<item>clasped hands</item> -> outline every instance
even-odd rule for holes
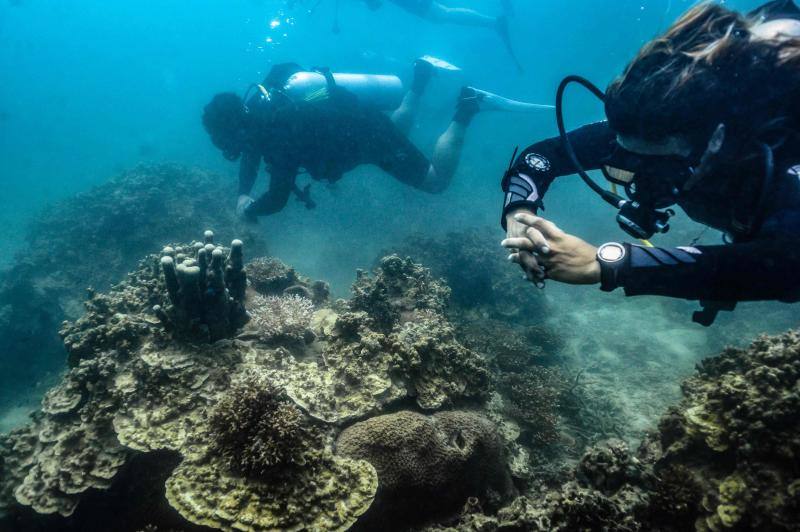
[[[509,260],[519,265],[525,273],[526,279],[534,283],[540,288],[544,286],[544,280],[549,279],[570,284],[595,284],[600,282],[600,266],[596,258],[597,248],[577,237],[566,233],[552,222],[525,210],[517,210],[507,215],[507,238],[500,243],[510,251]]]

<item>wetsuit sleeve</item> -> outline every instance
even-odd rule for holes
[[[558,177],[575,173],[576,169],[570,158],[564,149],[560,137],[554,137],[534,144],[522,152],[502,180],[502,188],[505,195],[501,223],[505,229],[505,218],[507,213],[521,207],[530,209],[534,211],[543,208],[543,198],[553,180]],[[586,171],[601,168],[601,161],[610,155],[613,149],[615,137],[607,122],[600,122],[579,128],[567,134],[581,164]]]
[[[284,208],[294,187],[296,175],[296,169],[285,167],[273,167],[271,171],[270,185],[268,190],[248,208],[248,213],[258,216],[268,215],[278,212]]]
[[[765,239],[730,245],[668,248],[655,248],[626,244],[627,252],[625,263],[620,268],[617,275],[617,286],[623,288],[627,296],[646,295],[656,295],[694,300],[727,301],[777,300],[786,301],[800,301],[800,238],[783,236],[775,239]]]
[[[260,156],[256,154],[248,152],[244,152],[240,161],[239,180],[239,195],[249,195],[251,192],[257,177],[260,161]]]

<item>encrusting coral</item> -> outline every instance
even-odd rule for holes
[[[315,361],[298,361],[296,370],[288,374],[287,391],[292,398],[313,416],[323,421],[339,423],[363,417],[405,397],[412,397],[422,409],[435,409],[465,401],[481,402],[487,398],[490,382],[487,363],[479,354],[464,347],[457,339],[445,315],[447,288],[432,278],[429,271],[409,261],[392,256],[384,258],[372,277],[361,271],[353,287],[353,298],[340,306],[340,312],[324,309],[316,313],[315,350],[320,354]]]

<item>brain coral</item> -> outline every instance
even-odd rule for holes
[[[374,417],[350,426],[341,433],[336,444],[337,453],[344,456],[366,460],[377,469],[379,481],[379,490],[375,505],[364,519],[366,529],[370,528],[371,518],[384,519],[399,525],[410,520],[422,520],[457,510],[470,497],[477,497],[489,507],[496,506],[515,492],[505,460],[504,445],[493,423],[476,413],[465,411],[447,411],[428,416],[408,411]]]

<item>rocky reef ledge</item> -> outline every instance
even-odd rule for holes
[[[543,368],[521,355],[524,349],[513,335],[472,333],[483,341],[462,342],[447,313],[450,289],[421,265],[395,255],[384,256],[372,273],[359,272],[350,299],[331,301],[326,283],[306,278],[273,257],[245,261],[246,247],[240,240],[221,247],[208,231],[199,242],[171,244],[144,258],[127,279],[104,294],[90,292],[83,317],[60,328],[70,367],[59,383],[49,391],[27,425],[0,437],[0,529],[21,531],[368,530],[489,531],[560,530],[797,530],[800,510],[800,337],[795,333],[760,338],[748,349],[731,349],[703,363],[683,387],[684,400],[664,414],[660,425],[634,452],[621,440],[608,440],[590,448],[577,465],[543,479],[533,474],[531,455],[564,441],[559,411],[564,384],[553,368]]]

